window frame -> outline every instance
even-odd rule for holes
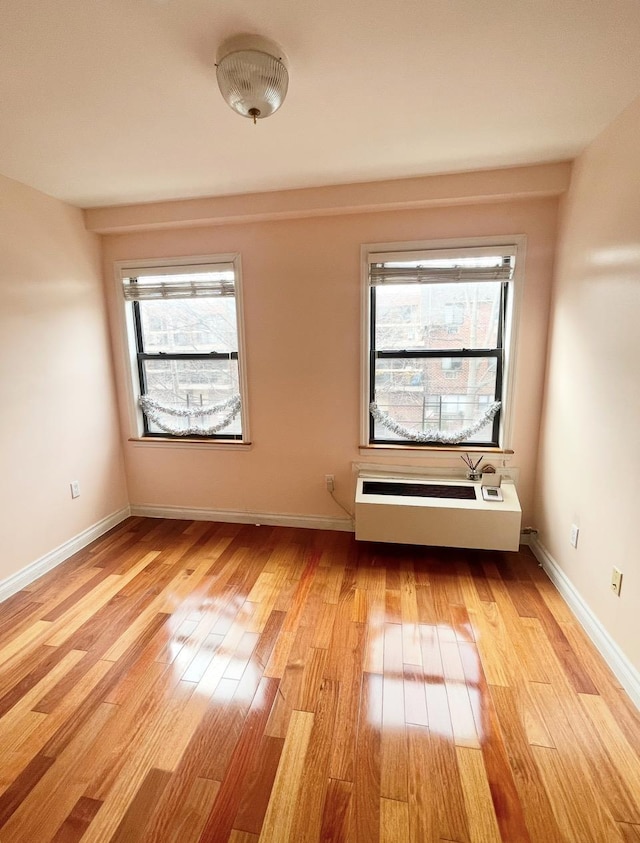
[[[361,341],[361,451],[367,453],[371,451],[396,453],[400,450],[411,450],[415,452],[442,451],[474,451],[507,452],[511,450],[513,419],[514,374],[516,361],[518,322],[523,291],[526,238],[523,234],[491,237],[365,244],[361,248],[361,308],[362,320]],[[369,265],[384,254],[389,261],[391,255],[399,260],[416,260],[421,252],[466,252],[466,256],[481,255],[494,248],[509,250],[515,257],[515,266],[512,278],[506,282],[508,294],[501,296],[502,326],[501,349],[490,354],[485,350],[470,350],[461,355],[454,348],[443,351],[422,350],[417,356],[408,350],[406,357],[432,357],[436,358],[467,356],[485,357],[501,355],[503,365],[499,366],[501,410],[494,421],[494,439],[498,444],[469,443],[447,444],[432,442],[423,443],[404,440],[373,440],[374,422],[368,407],[373,398],[375,363],[373,337],[376,316],[373,311]],[[384,353],[384,357],[397,355]]]
[[[117,290],[123,322],[130,440],[160,445],[221,447],[227,449],[250,444],[247,398],[247,383],[241,258],[238,253],[189,256],[171,258],[154,258],[116,261],[114,265]],[[233,265],[238,348],[236,352],[226,353],[214,352],[210,353],[164,354],[143,351],[139,302],[125,300],[123,293],[123,280],[153,270],[175,270],[191,267],[195,269],[212,266],[217,264]],[[219,433],[208,436],[182,436],[161,432],[149,431],[146,417],[139,405],[139,399],[144,389],[143,361],[147,359],[231,359],[238,360],[238,382],[241,401],[241,434],[226,435]]]

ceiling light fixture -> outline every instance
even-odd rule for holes
[[[243,117],[252,118],[255,125],[257,119],[263,119],[271,115],[283,104],[288,88],[288,71],[282,51],[277,44],[259,36],[241,34],[224,42],[219,49],[216,63],[218,84],[223,97],[230,107]]]

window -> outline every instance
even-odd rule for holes
[[[188,264],[168,261],[165,265],[128,266],[121,270],[124,297],[128,311],[134,391],[139,406],[140,432],[146,437],[191,437],[218,440],[243,440],[246,426],[243,422],[241,334],[238,316],[238,260],[231,255],[218,259],[194,260]]]
[[[463,362],[462,358],[442,357],[441,360],[441,364],[444,371],[454,372],[462,369]]]
[[[504,447],[501,441],[508,402],[506,384],[507,344],[513,310],[513,283],[516,260],[515,245],[435,249],[388,249],[374,246],[367,249],[367,281],[366,314],[368,341],[366,371],[367,442],[376,445],[446,445]]]

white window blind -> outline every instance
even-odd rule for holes
[[[126,301],[139,301],[157,299],[175,299],[229,297],[235,296],[235,271],[232,263],[222,263],[210,265],[144,267],[144,270],[122,268],[123,293]]]
[[[475,249],[449,256],[441,251],[377,253],[369,254],[369,281],[372,286],[391,284],[418,284],[493,281],[507,281],[512,279],[514,268],[514,254],[507,247],[506,252],[498,253],[494,250]]]

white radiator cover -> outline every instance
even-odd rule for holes
[[[360,476],[357,481],[355,503],[355,538],[359,540],[482,549],[518,551],[521,526],[521,508],[514,484],[503,482],[501,488],[504,500],[500,501],[485,501],[482,497],[480,484],[462,480],[403,478]],[[474,486],[476,499],[472,500],[368,494],[363,493],[363,482],[379,481],[391,484],[412,483],[430,485]]]

